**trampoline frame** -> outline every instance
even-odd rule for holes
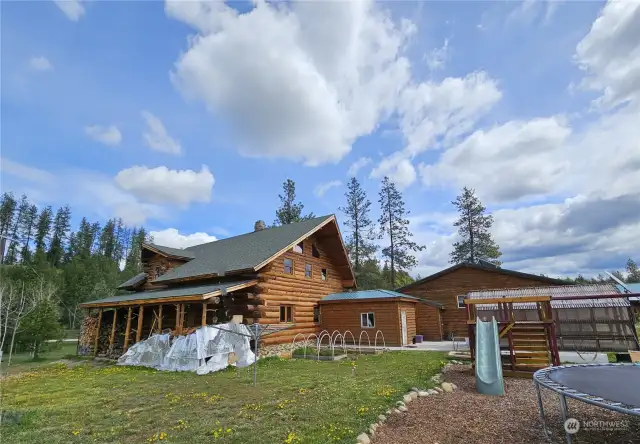
[[[608,367],[634,366],[634,364],[618,363],[607,363],[605,364],[578,364],[549,367],[536,371],[533,376],[533,380],[537,395],[538,406],[544,432],[546,437],[550,438],[550,433],[547,427],[542,399],[541,395],[540,386],[556,392],[559,396],[562,419],[563,423],[567,420],[568,410],[566,399],[568,397],[590,404],[621,413],[637,416],[640,416],[640,406],[631,406],[623,403],[611,401],[601,397],[583,393],[552,380],[550,374],[557,370],[566,368],[583,367]],[[573,442],[573,436],[565,431],[566,441],[570,444]]]

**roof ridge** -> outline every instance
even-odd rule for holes
[[[245,236],[252,235],[261,232],[288,227],[299,224],[308,222],[314,220],[323,220],[336,215],[332,212],[331,214],[323,216],[316,217],[289,224],[279,225],[280,226],[267,227],[261,230],[257,231],[251,231],[233,236],[228,237],[200,244],[190,246],[185,248],[185,251],[191,251],[191,249],[214,243],[215,242],[223,242],[239,238]]]

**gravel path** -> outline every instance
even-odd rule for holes
[[[552,431],[552,441],[545,440],[538,412],[536,392],[530,379],[505,378],[506,397],[495,397],[480,395],[475,391],[475,378],[468,374],[469,366],[456,366],[449,367],[442,380],[458,385],[454,392],[420,398],[408,404],[409,412],[404,414],[392,414],[384,425],[377,429],[373,444],[457,444],[461,443],[490,444],[564,443],[564,431],[560,415],[558,396],[547,390],[542,390],[547,422]],[[588,443],[597,444],[609,443],[640,444],[640,418],[616,413],[567,398],[570,417],[585,421],[618,421],[621,430],[580,430],[574,437],[574,444]]]

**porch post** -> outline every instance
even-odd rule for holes
[[[163,309],[163,305],[161,304],[159,305],[158,322],[158,333],[162,334],[162,327]]]
[[[111,333],[110,337],[109,346],[110,350],[112,348],[114,343],[116,326],[117,318],[117,310],[118,312],[117,306],[114,310],[112,325]]]
[[[140,341],[141,339],[143,323],[144,310],[144,306],[140,304],[139,310],[137,327],[136,336],[136,343]]]
[[[128,351],[128,347],[130,336],[130,332],[132,316],[132,307],[130,306],[129,305],[128,310],[127,321],[125,333],[124,346],[124,352]]]

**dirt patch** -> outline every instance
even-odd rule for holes
[[[471,443],[478,444],[551,443],[565,443],[564,428],[561,420],[558,396],[547,390],[542,390],[547,423],[552,432],[551,442],[545,439],[538,411],[536,392],[531,379],[505,378],[506,396],[494,397],[477,394],[475,387],[475,378],[468,373],[470,366],[452,366],[446,371],[444,380],[455,383],[459,389],[454,392],[420,398],[410,403],[408,413],[391,415],[388,422],[377,430],[373,444],[436,444],[448,444]],[[640,418],[616,413],[580,402],[568,399],[569,416],[583,421],[598,421],[617,422],[619,430],[580,430],[574,437],[574,443],[622,443],[627,444],[640,443]]]

